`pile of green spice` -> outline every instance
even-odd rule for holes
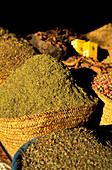
[[[51,132],[53,133],[44,136],[32,143],[28,148],[23,154],[22,163],[22,170],[26,170],[27,169],[29,170],[36,169],[34,170],[41,169],[49,170],[54,169],[67,169],[71,170],[90,169],[103,169],[107,170],[112,169],[112,146],[110,145],[105,146],[95,137],[94,132],[95,131],[88,130],[85,128],[76,128],[72,129],[68,129],[60,130],[56,132]]]
[[[25,115],[38,113],[49,110],[54,110],[58,111],[58,110],[67,108],[71,108],[75,106],[83,106],[88,103],[89,105],[92,102],[82,88],[78,87],[71,75],[70,71],[65,67],[64,68],[63,64],[56,59],[50,56],[44,55],[36,55],[26,61],[23,65],[15,70],[0,86],[0,117],[9,117],[7,118],[15,117],[19,117]]]
[[[34,52],[33,48],[27,40],[22,38],[18,38],[14,33],[9,33],[9,31],[4,29],[5,28],[0,27],[0,77],[10,73],[16,69],[16,68],[20,66],[29,58],[34,54]]]

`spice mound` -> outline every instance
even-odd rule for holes
[[[29,58],[34,54],[34,52],[33,48],[28,41],[22,38],[17,37],[14,33],[10,33],[9,31],[4,29],[0,27],[0,85],[3,81],[3,80],[7,78],[7,76],[11,74],[14,70],[20,66]]]
[[[57,111],[61,109],[70,108],[77,106],[84,106],[86,102],[91,104],[92,99],[89,98],[82,88],[78,87],[76,83],[72,77],[70,71],[60,62],[56,59],[48,55],[36,55],[26,61],[23,65],[15,70],[0,86],[0,103],[1,101],[0,117],[6,117],[10,118],[19,117],[25,115],[39,113],[45,111],[51,110],[55,110]]]
[[[73,129],[68,129],[60,130],[56,132],[52,132],[52,133],[42,137],[31,144],[25,152],[24,151],[22,162],[22,170],[29,169],[29,170],[34,169],[47,169],[45,170],[54,169],[71,169],[69,170],[78,169],[104,169],[109,170],[107,169],[112,169],[112,149],[111,145],[104,146],[95,136],[95,135],[94,131],[88,130],[85,128],[75,128]]]

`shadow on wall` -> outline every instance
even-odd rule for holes
[[[98,96],[96,94],[92,89],[91,81],[92,83],[94,78],[94,77],[98,74],[93,71],[93,70],[85,68],[81,68],[83,69],[76,69],[78,70],[72,69],[71,68],[71,72],[73,77],[76,81],[78,85],[79,86],[83,88],[84,90],[88,95],[89,97],[89,95]]]
[[[109,57],[109,55],[108,51],[99,47],[98,48],[98,57],[97,57],[100,62],[107,58],[108,55]]]
[[[12,32],[25,36],[29,34],[34,33],[38,31],[45,31],[49,29],[53,29],[58,26],[69,28],[71,28],[77,33],[81,33],[83,34],[89,32],[102,26],[103,25],[107,24],[109,22],[109,18],[107,21],[106,17],[106,14],[102,13],[102,18],[98,15],[92,14],[92,12],[91,11],[89,18],[87,14],[90,13],[80,6],[80,9],[68,2],[61,6],[61,4],[55,3],[55,10],[51,3],[49,7],[48,8],[48,3],[47,1],[47,6],[45,6],[45,1],[42,6],[39,6],[39,3],[30,3],[28,6],[28,2],[23,5],[19,4],[13,4],[13,6],[9,5],[7,9],[3,10],[3,13],[0,22],[0,26],[4,27],[8,29]],[[3,14],[6,10],[8,15]],[[77,14],[81,11],[80,15]],[[99,9],[98,12],[99,14]]]

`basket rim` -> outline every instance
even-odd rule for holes
[[[42,112],[31,114],[26,115],[18,117],[11,118],[5,117],[0,117],[0,122],[6,121],[6,122],[21,121],[26,121],[33,118],[34,120],[35,115],[37,118],[37,115],[40,116],[43,114],[41,113],[50,113],[54,112],[55,114],[60,111],[68,111],[76,109],[80,109],[82,107],[87,108],[85,107],[90,107],[91,106],[92,107],[97,104],[98,104],[98,98],[94,98],[93,101],[92,100],[90,104],[88,103],[87,103],[84,105],[76,106],[78,107],[75,106],[71,108],[68,108],[56,110],[47,110]]]
[[[103,95],[103,94],[98,91],[95,90],[95,92],[101,99],[105,104],[107,102],[112,103],[112,100],[108,98],[108,97]]]
[[[34,114],[26,115],[20,118],[1,118],[0,121],[0,137],[2,141],[2,142],[8,151],[11,155],[13,157],[14,155],[20,147],[21,146],[28,141],[37,137],[37,136],[41,136],[51,132],[53,131],[51,130],[55,131],[59,129],[82,126],[87,122],[88,122],[90,118],[93,114],[96,109],[98,103],[98,98],[96,98],[97,100],[94,100],[94,102],[83,105],[78,108],[78,107],[73,108],[65,110],[61,116],[61,112],[58,113],[55,111],[52,116],[52,112],[52,111],[47,112],[47,113],[45,112],[45,115],[41,116],[41,118],[41,119],[39,117],[38,114]],[[53,115],[54,116],[56,116],[56,119],[53,120],[53,123],[49,124],[49,115],[51,120]],[[57,124],[57,117],[58,116],[59,121]],[[42,119],[43,120],[41,123],[41,120]],[[41,111],[40,116],[42,113]],[[49,114],[47,115],[48,112]],[[72,121],[70,120],[73,119]]]

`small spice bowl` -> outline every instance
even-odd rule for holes
[[[33,142],[37,139],[41,138],[39,137],[37,137],[35,138],[24,144],[23,144],[15,154],[12,162],[12,170],[21,170],[22,164],[22,163],[21,160],[22,162],[23,151],[25,151],[32,143]]]
[[[32,35],[32,39],[31,42],[33,46],[33,47],[37,48],[39,52],[43,54],[50,55],[53,57],[58,59],[59,60],[63,58],[67,53],[67,51],[65,51],[61,48],[56,47],[53,45],[49,44],[35,36],[36,35]]]

